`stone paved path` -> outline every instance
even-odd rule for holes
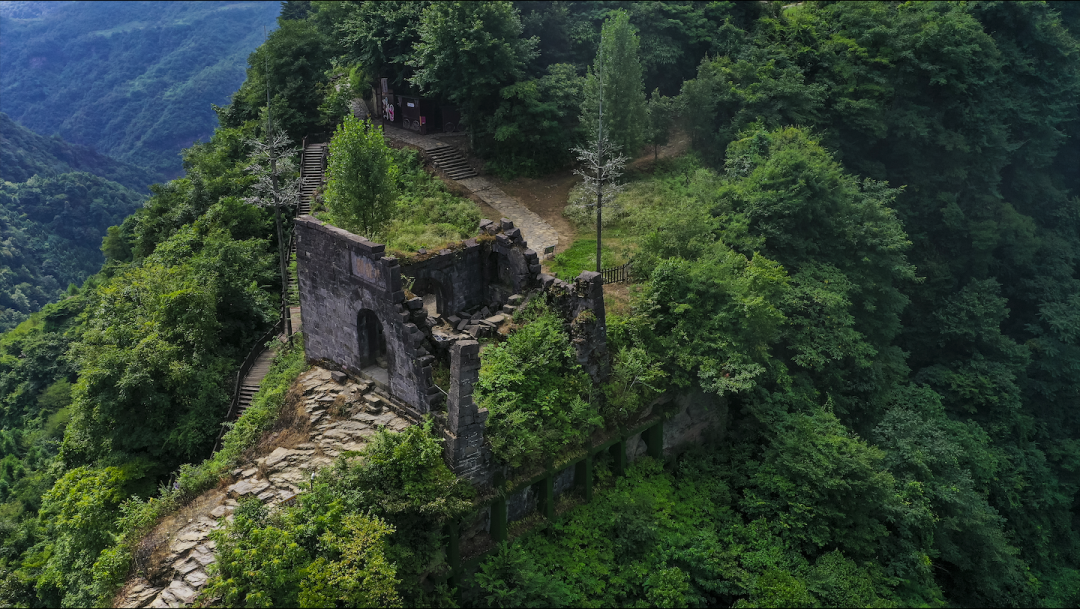
[[[559,239],[557,231],[549,224],[515,198],[508,195],[484,177],[478,176],[457,181],[473,194],[498,211],[522,231],[530,247],[542,258],[548,248],[553,248],[558,245]],[[426,151],[446,145],[430,136],[421,135],[416,132],[387,125],[383,127],[385,137],[409,144]]]
[[[232,519],[232,513],[241,497],[254,496],[271,507],[293,499],[300,490],[300,484],[309,480],[314,472],[329,465],[342,451],[360,451],[380,427],[400,431],[412,424],[386,407],[387,403],[370,382],[347,380],[342,383],[334,381],[329,370],[315,367],[298,378],[304,393],[304,409],[311,425],[310,438],[290,448],[277,447],[268,455],[244,463],[232,472],[238,481],[223,490],[211,490],[203,496],[199,505],[203,513],[192,515],[188,523],[168,538],[163,581],[150,582],[140,577],[128,584],[119,607],[177,607],[191,603],[208,581],[206,567],[215,561],[213,541],[209,539],[209,533]]]

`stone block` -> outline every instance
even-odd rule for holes
[[[534,263],[529,265],[529,272],[534,275],[541,272],[542,268],[541,265],[537,263]]]
[[[516,307],[512,305],[506,304],[508,305],[503,305],[502,310],[503,314],[511,315],[516,311]]]
[[[504,234],[512,241],[518,241],[521,237],[521,233],[520,229],[516,228],[512,228],[508,230],[504,230]]]
[[[469,324],[471,320],[467,319],[463,319],[457,324],[456,329],[458,332],[464,331]]]
[[[458,323],[460,323],[461,319],[456,315],[452,315],[446,318],[448,322],[452,327],[456,327]]]
[[[346,374],[342,372],[338,371],[331,371],[331,377],[336,383],[342,384],[346,382],[347,378]]]
[[[521,304],[524,298],[522,294],[514,294],[508,298],[508,304],[515,306]]]
[[[514,223],[510,220],[506,218],[502,218],[500,222],[501,228],[504,231],[506,231],[514,228]]]
[[[414,297],[414,298],[407,300],[405,304],[410,310],[418,310],[423,308],[424,304],[423,299],[419,297]]]

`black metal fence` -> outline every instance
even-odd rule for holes
[[[631,279],[631,270],[632,262],[628,262],[620,266],[601,270],[604,285],[615,283],[629,282]]]

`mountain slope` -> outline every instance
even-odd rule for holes
[[[109,226],[118,225],[142,204],[153,178],[148,172],[96,153],[88,148],[70,144],[56,137],[46,138],[25,129],[0,112],[0,252],[0,331],[10,329],[46,304],[60,298],[69,284],[78,283],[99,270],[104,260],[100,247]]]
[[[57,137],[47,138],[21,126],[4,113],[0,112],[0,180],[17,183],[26,181],[36,174],[45,177],[76,171],[87,172],[122,185],[136,191],[145,191],[148,186],[159,178],[146,170],[121,162],[99,153],[88,147],[71,144]]]
[[[217,123],[211,104],[225,104],[244,79],[247,55],[263,41],[264,27],[273,28],[281,5],[270,2],[78,2],[68,3],[0,2],[0,108],[16,121],[40,133],[54,133],[71,142],[92,147],[119,160],[174,178],[182,172],[179,150],[199,139],[208,139]]]

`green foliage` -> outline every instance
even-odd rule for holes
[[[399,195],[395,203],[392,216],[382,233],[381,238],[390,250],[406,253],[414,252],[421,248],[436,250],[447,244],[460,241],[475,235],[480,219],[479,209],[474,202],[451,194],[442,182],[425,171],[420,154],[408,148],[393,152],[399,179],[397,190]]]
[[[624,153],[633,157],[642,146],[648,119],[639,51],[640,40],[635,34],[625,11],[614,11],[605,22],[602,34],[602,42],[592,69],[586,76],[584,101],[581,107],[581,127],[591,135],[598,127],[597,120],[601,98],[603,102],[603,134]]]
[[[566,281],[572,281],[583,271],[596,271],[596,239],[581,238],[576,240],[565,250],[556,255],[551,264],[551,273]],[[611,246],[603,247],[601,258],[602,268],[611,268],[625,262],[624,256],[619,256]]]
[[[743,508],[749,515],[768,518],[794,544],[802,545],[805,554],[813,555],[818,548],[835,547],[853,556],[871,556],[879,539],[887,534],[882,506],[887,504],[893,492],[894,480],[881,466],[883,452],[853,437],[834,415],[824,410],[808,414],[793,414],[775,429],[776,434],[753,473],[751,488],[743,499]]]
[[[502,87],[510,84],[521,75],[522,68],[535,52],[535,40],[521,38],[522,26],[516,10],[509,1],[490,2],[435,2],[425,8],[419,30],[420,39],[409,63],[417,69],[409,82],[426,93],[441,97],[462,108],[469,121],[479,122],[481,109],[493,106],[490,102]]]
[[[363,99],[365,95],[364,87],[370,79],[363,71],[360,65],[343,68],[333,68],[327,72],[328,81],[325,90],[325,100],[319,109],[324,123],[330,125],[337,125],[348,115],[352,113],[352,100],[357,99]]]
[[[270,94],[270,110],[274,122],[279,124],[292,141],[301,141],[304,136],[318,132],[325,126],[319,108],[323,102],[326,73],[330,68],[335,52],[327,31],[312,20],[282,20],[277,29],[271,32],[265,42],[252,52],[248,59],[247,77],[240,88],[233,94],[231,103],[227,107],[215,108],[222,127],[237,128],[249,121],[261,120],[264,124],[267,108],[267,87]]]
[[[150,177],[99,157],[92,157],[59,144],[57,150],[72,150],[81,165],[68,170],[87,171],[136,189],[135,185],[119,175],[104,175],[94,169],[111,167],[131,177],[139,192],[153,180],[181,175],[179,150],[211,135],[217,123],[211,104],[224,104],[243,80],[243,70],[248,54],[264,40],[261,25],[272,27],[280,6],[274,3],[243,2],[239,3],[146,5],[142,4],[65,4],[31,18],[2,17],[6,50],[0,80],[4,93],[0,109],[17,122],[41,134],[56,135],[147,171]],[[4,154],[5,180],[9,157]]]
[[[3,261],[0,265],[0,330],[10,329],[46,304],[61,298],[70,284],[80,284],[89,276],[97,272],[104,260],[99,249],[109,226],[120,222],[142,204],[145,197],[117,183],[86,173],[72,172],[55,175],[43,171],[20,183],[4,182],[0,187],[0,220],[3,224],[0,243]]]
[[[482,121],[474,130],[479,136],[478,146],[481,153],[490,158],[487,169],[496,173],[508,176],[516,174],[539,175],[565,166],[569,160],[569,145],[580,139],[580,129],[576,114],[580,106],[584,83],[570,64],[553,64],[548,66],[546,74],[539,78],[520,81],[501,89],[501,98],[490,119]]]
[[[526,459],[557,454],[566,448],[581,445],[603,421],[590,394],[588,377],[576,362],[574,350],[560,320],[551,312],[545,310],[503,342],[485,349],[481,356],[482,365],[475,393],[478,404],[490,412],[484,433],[496,456],[514,466],[520,466]]]
[[[81,467],[69,470],[43,498],[40,516],[52,539],[51,547],[44,552],[47,557],[37,583],[38,593],[44,599],[55,598],[65,607],[92,606],[100,595],[100,591],[95,589],[91,571],[100,551],[110,544],[115,527],[113,515],[124,495],[123,490],[129,474],[122,469],[114,467],[97,469]]]
[[[333,222],[352,232],[371,237],[385,225],[392,213],[399,170],[384,140],[381,129],[377,129],[368,121],[361,121],[348,115],[335,132],[330,145],[330,159],[328,165],[328,183],[325,199]]]
[[[701,606],[893,606],[889,587],[880,585],[874,572],[835,550],[814,560],[788,545],[783,529],[765,518],[749,521],[730,507],[738,485],[746,481],[738,474],[737,455],[715,448],[694,452],[667,469],[648,457],[632,465],[626,476],[617,480],[613,488],[599,490],[592,501],[553,523],[548,533],[529,535],[483,559],[474,580],[481,590],[471,601],[478,606],[641,606],[646,607]]]
[[[222,229],[215,229],[201,239],[195,228],[185,228],[160,246],[142,265],[115,276],[91,295],[89,307],[97,313],[88,323],[81,340],[70,349],[81,375],[74,391],[73,418],[64,442],[64,458],[69,464],[86,463],[114,451],[145,456],[172,467],[202,451],[216,431],[216,423],[224,414],[228,399],[224,383],[233,357],[265,326],[273,309],[269,296],[256,287],[273,277],[273,264],[263,241],[233,241]]]
[[[284,403],[286,393],[296,378],[306,367],[302,346],[302,334],[294,337],[294,342],[277,353],[250,405],[223,436],[220,449],[210,458],[196,465],[186,464],[181,467],[174,487],[160,486],[156,497],[145,498],[129,497],[120,505],[113,544],[104,550],[94,563],[93,578],[99,594],[99,600],[109,601],[113,591],[122,586],[131,568],[132,554],[137,543],[164,517],[170,514],[201,493],[215,486],[239,461],[244,452],[255,445],[258,440],[276,421]],[[246,505],[246,509],[262,509],[261,501]]]
[[[694,262],[674,258],[664,260],[652,273],[652,279],[643,292],[641,307],[654,319],[648,340],[650,348],[670,362],[672,379],[679,386],[688,386],[691,382],[719,395],[748,391],[763,379],[770,365],[768,353],[770,344],[778,341],[784,317],[779,305],[788,288],[788,278],[780,265],[758,254],[749,259],[719,243]]]
[[[341,457],[314,479],[310,489],[298,497],[299,505],[268,516],[259,503],[238,507],[233,524],[213,534],[217,542],[218,567],[203,595],[227,606],[324,606],[338,601],[353,605],[399,606],[416,603],[422,596],[416,582],[426,572],[440,567],[443,519],[461,517],[470,507],[471,488],[456,479],[442,461],[442,450],[430,422],[395,433],[381,431],[356,458]]]
[[[336,602],[341,602],[348,606],[402,607],[402,600],[395,587],[402,582],[395,579],[396,567],[385,558],[385,537],[395,532],[393,528],[376,518],[368,518],[363,515],[349,515],[343,521],[345,536],[339,535],[332,531],[326,532],[320,541],[342,557],[332,562],[321,556],[310,566],[310,572],[316,575],[308,579],[307,585],[300,595],[300,606],[319,607]]]
[[[655,89],[649,98],[646,108],[647,114],[647,121],[644,133],[644,142],[654,148],[654,161],[658,159],[658,150],[659,146],[667,144],[669,139],[680,109],[677,98],[664,97],[660,94],[659,89]]]
[[[415,46],[420,40],[420,30],[425,9],[432,2],[424,1],[389,0],[381,2],[343,3],[342,10],[347,11],[333,24],[337,31],[339,44],[346,50],[349,56],[370,70],[370,75],[388,77],[388,87],[396,91],[407,88],[416,68],[410,62]]]

